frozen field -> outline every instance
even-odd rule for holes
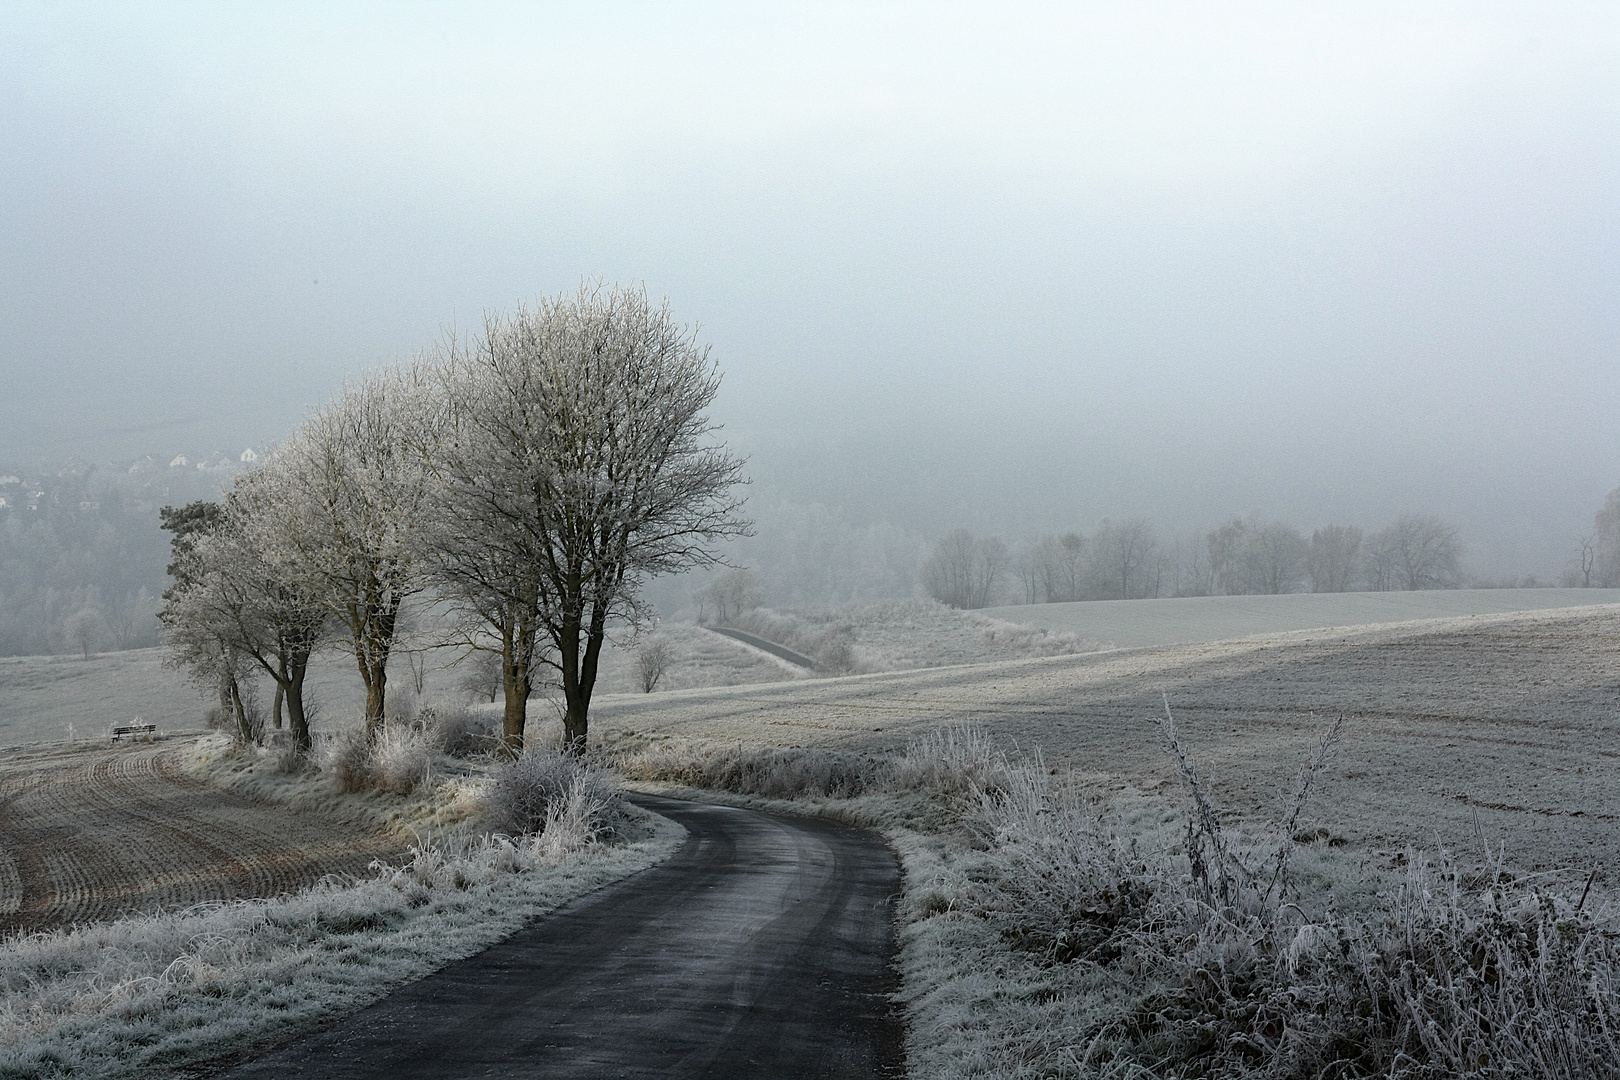
[[[329,873],[361,873],[373,858],[395,855],[402,846],[398,839],[332,815],[306,811],[294,813],[214,788],[183,773],[177,746],[161,744],[108,750],[102,747],[13,754],[0,764],[0,806],[4,807],[5,842],[0,847],[0,934],[105,918],[128,912],[183,908],[202,902],[239,897],[270,897],[309,886]]]
[[[1408,843],[1478,851],[1475,824],[1522,865],[1583,867],[1620,865],[1620,809],[1613,796],[1620,787],[1620,608],[1604,606],[1457,618],[1351,629],[1298,631],[1242,640],[740,688],[605,698],[593,708],[593,733],[609,739],[630,733],[747,743],[874,749],[901,746],[913,734],[945,724],[977,723],[1004,740],[1095,775],[1099,782],[1179,795],[1154,724],[1165,693],[1221,802],[1238,813],[1268,813],[1308,746],[1340,712],[1347,717],[1344,742],[1315,808],[1317,818],[1371,859],[1388,860]]]
[[[77,738],[105,739],[110,727],[139,717],[168,731],[197,730],[211,701],[179,672],[163,669],[163,648],[92,655],[0,658],[0,747]],[[1095,643],[1075,643],[1073,637],[948,609],[931,602],[903,601],[849,607],[798,620],[817,634],[831,629],[848,634],[864,670],[886,670],[1048,654],[1095,647]],[[802,679],[810,673],[765,652],[692,624],[664,623],[657,632],[669,644],[669,667],[658,683],[658,691],[768,683]],[[353,724],[363,708],[364,694],[353,660],[341,653],[327,651],[312,663],[305,696],[317,706],[316,731]],[[603,694],[636,693],[641,687],[635,643],[611,639],[602,656],[597,691]],[[444,648],[429,653],[424,697],[466,700],[470,692],[462,687],[468,666],[453,664],[458,652]],[[411,694],[407,664],[398,655],[389,666],[390,698],[403,704]],[[266,677],[258,680],[259,701],[268,710],[274,687]]]
[[[1620,589],[1545,589],[1435,590],[1429,591],[1225,596],[1026,605],[985,609],[983,613],[996,619],[1101,639],[1121,649],[1216,641],[1284,631],[1377,624],[1455,616],[1494,614],[1620,602]]]

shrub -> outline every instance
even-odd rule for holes
[[[672,652],[668,639],[656,634],[648,637],[639,644],[636,651],[637,669],[642,690],[646,693],[652,693],[671,662]]]
[[[352,727],[332,734],[316,743],[316,747],[319,763],[323,773],[331,777],[340,791],[349,792],[367,790],[370,785],[370,762],[371,748],[364,727]]]
[[[463,707],[427,706],[417,715],[416,724],[424,730],[428,744],[437,751],[455,757],[464,758],[494,751],[499,741],[500,717],[488,711],[476,712]]]
[[[606,827],[608,814],[617,804],[622,792],[616,775],[576,756],[531,750],[497,770],[484,801],[491,827],[515,835],[541,833],[551,828],[570,832],[580,842],[588,842]]]
[[[987,849],[977,885],[968,889],[974,913],[998,928],[1004,940],[1050,964],[1079,963],[1107,971],[1137,997],[1128,1017],[1097,1013],[1090,1030],[1053,1032],[1066,1045],[1110,1046],[1126,1060],[1176,1076],[1476,1077],[1620,1077],[1620,922],[1611,910],[1550,891],[1542,877],[1513,878],[1498,862],[1482,880],[1463,874],[1445,854],[1433,860],[1412,853],[1407,880],[1380,912],[1356,919],[1306,911],[1288,881],[1288,848],[1304,803],[1334,736],[1324,739],[1301,773],[1293,811],[1278,826],[1279,844],[1243,845],[1225,831],[1190,759],[1167,722],[1165,743],[1178,760],[1191,799],[1185,845],[1178,854],[1146,852],[1112,832],[1069,777],[1054,777],[1041,767],[1011,767],[1002,791],[984,794],[971,818]]]

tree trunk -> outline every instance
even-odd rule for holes
[[[513,613],[508,609],[506,625],[501,627],[502,645],[502,687],[505,695],[502,730],[502,752],[513,757],[519,755],[524,747],[528,700],[533,688],[533,662],[536,630],[531,613]]]
[[[598,670],[600,654],[605,635],[606,611],[605,607],[593,609],[589,629],[576,623],[571,634],[565,624],[565,639],[574,644],[573,652],[576,662],[563,661],[565,705],[564,726],[564,752],[573,755],[581,755],[586,751],[588,734],[588,712]],[[583,655],[579,650],[578,644],[581,633],[585,637]],[[569,650],[565,648],[561,651],[566,655]]]
[[[375,739],[383,728],[386,685],[386,660],[379,662],[361,655],[358,660],[361,675],[366,688],[365,723],[368,739]]]
[[[227,675],[228,690],[232,708],[238,727],[240,741],[244,744],[249,744],[254,741],[250,720],[246,712],[245,703],[241,694],[239,685],[234,675]]]
[[[287,667],[288,678],[284,688],[290,729],[294,744],[301,752],[309,752],[312,748],[312,741],[303,694],[303,687],[309,660],[309,651],[290,657]]]
[[[278,681],[276,687],[273,703],[273,725],[276,730],[281,730],[283,726],[283,710],[285,694],[285,687]]]
[[[286,701],[290,731],[296,748],[306,753],[312,749],[312,740],[308,724],[302,692],[303,672],[301,669],[287,689]]]
[[[503,683],[504,695],[504,706],[502,728],[502,753],[515,758],[522,753],[524,746],[527,703],[531,688],[531,679],[526,667],[520,673],[514,670],[522,665],[505,664],[508,673]]]
[[[355,653],[362,680],[366,688],[365,724],[368,739],[374,740],[383,728],[387,675],[386,669],[392,646],[397,615],[397,600],[394,606],[379,604],[372,608],[369,617],[350,620],[354,635]]]

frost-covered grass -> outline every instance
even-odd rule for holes
[[[1292,804],[1269,833],[1240,834],[1224,822],[1172,728],[1167,735],[1185,783],[1186,810],[1136,793],[1095,789],[1070,770],[1049,768],[1037,755],[1008,761],[981,732],[957,729],[916,739],[895,760],[818,750],[774,751],[665,741],[624,758],[631,775],[683,784],[716,783],[735,797],[799,795],[804,809],[884,829],[901,856],[906,889],[899,910],[903,998],[909,1014],[908,1063],[912,1075],[933,1078],[1002,1077],[1620,1077],[1620,912],[1580,878],[1514,874],[1498,856],[1468,867],[1448,855],[1408,851],[1405,875],[1388,875],[1331,846],[1332,829],[1306,825],[1302,816],[1328,748],[1324,743],[1300,774]],[[798,778],[858,768],[861,781],[833,790]]]
[[[668,857],[685,835],[680,827],[630,806],[620,810],[618,845],[582,844],[565,829],[517,839],[487,836],[418,843],[407,858],[356,881],[328,880],[296,896],[215,904],[9,940],[0,947],[0,1078],[189,1076],[197,1063],[234,1055],[356,1010],[396,987],[496,942],[536,915]]]
[[[482,794],[491,765],[489,761],[462,761],[409,748],[398,756],[413,760],[412,768],[423,767],[416,783],[371,784],[369,750],[361,734],[345,732],[333,737],[319,737],[315,753],[308,757],[292,755],[284,747],[240,747],[227,733],[213,733],[196,739],[181,750],[181,766],[195,778],[218,787],[298,811],[315,812],[407,836],[413,833],[436,834],[473,825],[483,813]],[[403,732],[394,738],[405,741]]]
[[[223,733],[198,739],[186,751],[185,767],[194,776],[265,800],[267,815],[313,809],[415,838],[406,855],[376,862],[355,878],[329,877],[297,894],[196,905],[0,941],[0,1078],[194,1075],[199,1064],[283,1038],[361,1007],[395,987],[500,940],[528,919],[668,856],[685,834],[678,826],[622,802],[616,780],[599,766],[537,747],[515,763],[488,758],[461,761],[433,751],[431,724],[400,725],[391,744],[363,752],[341,747],[311,759],[288,755],[282,748],[241,747]],[[348,791],[336,773],[343,757],[357,758],[382,780]]]

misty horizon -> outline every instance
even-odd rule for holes
[[[685,17],[642,9],[594,16],[488,8],[393,22],[383,9],[291,8],[270,16],[175,6],[85,19],[27,7],[5,14],[2,123],[14,152],[0,168],[0,229],[7,251],[0,462],[237,454],[287,438],[301,417],[365,370],[406,360],[446,332],[589,278],[640,284],[702,330],[726,377],[713,414],[730,446],[750,457],[754,505],[826,505],[856,522],[933,538],[957,527],[1014,538],[1145,515],[1174,537],[1238,516],[1377,527],[1405,512],[1433,513],[1460,527],[1473,574],[1556,576],[1620,474],[1620,439],[1608,417],[1617,371],[1613,14],[1601,8],[1373,9],[1350,15],[1255,6],[1218,19],[1191,7],[1128,16],[1060,9],[700,9]]]

